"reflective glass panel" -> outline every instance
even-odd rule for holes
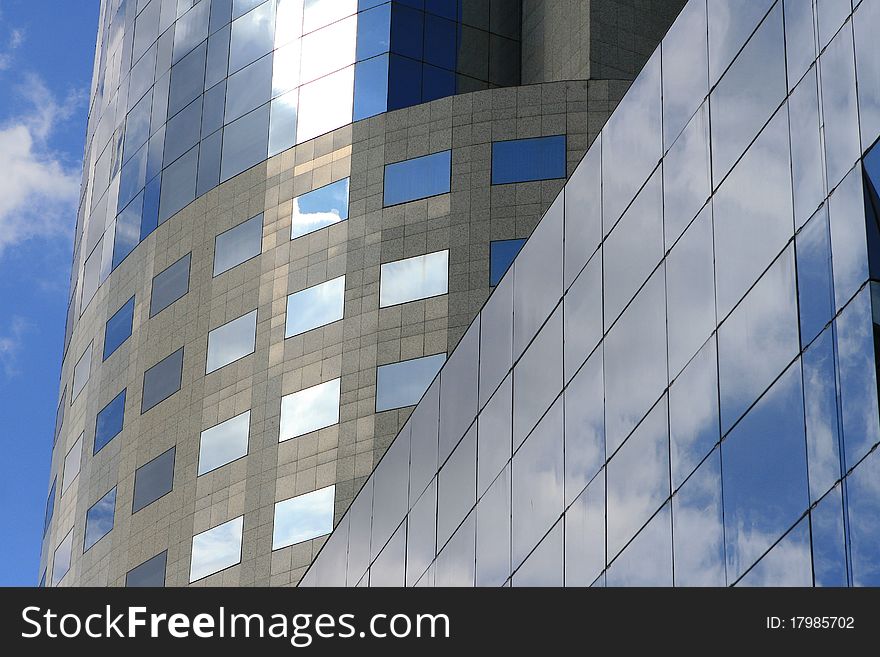
[[[404,522],[397,529],[370,567],[369,582],[370,587],[404,587],[405,579],[406,547],[406,527]]]
[[[476,425],[472,426],[441,468],[438,475],[437,546],[443,546],[464,518],[475,504],[476,478]]]
[[[513,316],[514,360],[518,358],[556,306],[562,295],[563,271],[562,265],[564,216],[564,195],[559,195],[552,204],[521,251],[514,264],[514,310]]]
[[[610,332],[605,341],[604,351],[605,365],[605,401],[606,455],[612,454],[660,396],[667,383],[666,342],[666,317],[663,270],[662,266],[652,277]]]
[[[459,528],[438,556],[435,565],[435,578],[434,585],[440,587],[473,587],[475,579],[475,514],[471,513],[465,521]]]
[[[558,400],[515,454],[512,461],[512,567],[518,567],[536,544],[563,512],[564,497],[563,484],[563,403]]]
[[[748,42],[711,94],[712,167],[714,186],[718,185],[779,105],[786,96],[786,76],[781,2],[775,7]],[[710,64],[712,60],[712,41],[710,32]],[[710,6],[710,27],[712,22]]]
[[[272,83],[272,57],[267,55],[230,76],[227,80],[227,88],[225,108],[225,123],[229,123],[270,100]]]
[[[178,391],[181,387],[184,349],[180,348],[147,370],[144,374],[143,393],[141,409],[142,414],[146,412]]]
[[[512,377],[508,375],[478,417],[478,481],[477,494],[481,496],[510,458],[512,442]]]
[[[224,181],[244,171],[266,159],[268,151],[268,142],[270,107],[268,103],[233,122],[224,127],[222,150],[220,181]]]
[[[329,486],[315,491],[275,503],[272,548],[274,550],[328,534],[332,531],[333,521],[335,486]]]
[[[88,550],[112,530],[114,522],[114,515],[117,489],[114,487],[92,506],[87,510],[86,519],[84,543],[84,551]]]
[[[687,123],[708,91],[707,32],[706,5],[701,2],[687,3],[665,36],[662,44],[663,70],[663,127],[665,148],[669,147]]]
[[[567,505],[575,498],[605,463],[603,361],[603,353],[601,349],[597,349],[571,381],[565,391],[565,497]]]
[[[880,60],[877,56],[874,40],[880,29],[880,5],[874,2],[859,4],[854,15],[853,24],[858,85],[859,117],[861,126],[862,148],[864,149],[871,145],[880,133]]]
[[[869,276],[868,258],[866,236],[865,204],[861,171],[857,167],[851,171],[830,196],[828,201],[834,286],[834,297],[836,309],[840,309],[848,302]]]
[[[514,417],[513,415],[514,450],[520,445],[562,389],[562,351],[561,347],[562,329],[562,308],[558,308],[545,325],[514,368],[513,391]]]
[[[710,86],[715,84],[764,16],[774,0],[708,0],[709,54]]]
[[[372,476],[374,481],[373,490],[372,516],[370,544],[371,548],[371,558],[375,558],[407,514],[408,506],[407,496],[409,480],[410,443],[411,433],[407,427],[394,439],[376,467]]]
[[[784,15],[786,46],[786,56],[789,88],[794,87],[816,58],[816,49],[813,12],[813,3],[800,0],[784,0]]]
[[[436,523],[436,478],[430,484],[413,506],[408,516],[407,529],[408,534],[407,547],[406,585],[411,587],[422,575],[431,563],[436,555],[435,543]]]
[[[775,262],[718,330],[720,406],[722,433],[726,432],[799,352],[797,305],[793,257],[793,250],[790,246]]]
[[[271,51],[274,45],[275,25],[275,2],[265,2],[264,4],[233,21],[230,44],[229,65],[230,72],[236,71]]]
[[[715,303],[714,262],[711,206],[707,205],[672,249],[666,260],[667,309],[669,318],[668,327],[669,370],[670,378],[675,377],[705,341],[715,328]]]
[[[354,99],[353,108],[353,120],[356,121],[385,112],[387,108],[388,98],[389,58],[386,54],[363,61],[359,61],[355,67]]]
[[[262,246],[263,213],[261,213],[248,220],[218,235],[215,239],[215,245],[213,269],[213,275],[216,276],[260,254]]]
[[[835,382],[835,364],[834,345],[832,329],[828,328],[819,337],[803,354],[803,369],[807,446],[811,501],[819,499],[841,476],[839,429],[837,401],[837,388]]]
[[[810,512],[810,524],[812,544],[813,572],[816,586],[826,586],[843,587],[847,586],[847,571],[843,506],[840,486],[836,486]]]
[[[494,142],[492,146],[492,184],[501,184],[560,178],[566,178],[566,139],[564,135]]]
[[[176,448],[171,448],[151,461],[140,467],[135,472],[135,477],[132,514],[152,503],[171,491],[173,486],[173,480]]]
[[[635,586],[668,587],[673,585],[673,564],[670,508],[668,503],[660,510],[609,567],[606,574],[606,586]]]
[[[794,523],[807,508],[809,503],[806,462],[800,363],[796,362],[757,403],[722,443],[725,536],[728,582],[734,582]]]
[[[65,456],[63,468],[63,477],[61,487],[62,496],[76,478],[80,470],[82,451],[83,434],[81,434]]]
[[[241,558],[242,531],[243,527],[243,515],[193,536],[192,545],[192,554],[189,581],[192,582],[225,569],[239,563]]]
[[[615,556],[660,507],[670,494],[669,467],[669,448],[667,422],[667,404],[665,396],[645,418],[607,464],[607,547],[609,558]]]
[[[402,361],[377,367],[376,410],[378,412],[417,404],[446,360],[446,353],[429,356]]]
[[[349,178],[343,179],[294,198],[293,203],[291,224],[291,240],[344,220],[348,218],[349,184]]]
[[[254,352],[255,348],[257,316],[258,311],[254,310],[213,330],[208,333],[208,339],[206,373],[211,373]]]
[[[442,151],[438,153],[385,165],[383,206],[389,206],[449,192],[451,183],[451,151]]]
[[[807,223],[796,237],[797,272],[801,338],[802,346],[813,340],[831,319],[834,311],[830,232],[827,208],[823,206]]]
[[[604,235],[609,232],[641,186],[656,166],[662,155],[661,88],[660,53],[659,48],[648,61],[603,129],[602,144],[602,194]]]
[[[188,293],[191,254],[188,254],[171,265],[153,278],[150,307],[150,317],[154,316]]]
[[[299,112],[297,122],[297,143],[301,143],[351,122],[353,107],[354,65],[300,87]]]
[[[280,442],[336,424],[339,420],[340,379],[338,378],[282,397]]]
[[[709,196],[711,184],[710,177],[708,104],[704,103],[678,138],[664,158],[663,171],[663,189],[665,245],[667,249],[671,247],[704,205]]]
[[[672,511],[676,586],[726,586],[725,569],[724,539],[722,511],[721,469],[720,452],[716,448],[676,493],[672,500],[673,504]]]
[[[89,379],[91,367],[92,343],[90,343],[85,351],[77,362],[74,368],[72,385],[71,390],[71,404],[75,401],[79,394],[85,387]]]
[[[129,571],[126,575],[125,587],[164,587],[165,583],[165,579],[167,556],[167,550],[166,550],[155,556]]]
[[[788,102],[790,122],[792,158],[791,156],[794,201],[795,223],[798,228],[803,225],[821,203],[825,195],[820,136],[819,100],[817,82],[816,68],[812,67],[806,76],[793,91]]]
[[[59,584],[70,569],[73,543],[73,529],[67,535],[58,545],[55,550],[53,560],[52,577],[51,581],[53,587]]]
[[[380,272],[380,307],[384,307],[439,295],[447,294],[448,276],[448,264],[449,250],[437,252],[382,264]]]
[[[663,257],[663,237],[662,178],[658,168],[607,238],[603,246],[604,292],[604,321],[606,330],[617,318]]]
[[[673,490],[681,484],[720,439],[716,345],[714,336],[703,347],[674,381],[669,391],[671,470]]]
[[[413,411],[410,422],[411,428],[410,498],[410,504],[414,503],[438,470],[439,414],[440,380],[436,378],[426,392],[423,398]]]
[[[287,296],[287,305],[285,331],[285,339],[342,319],[344,310],[345,284],[345,277],[341,276],[321,284],[313,286]]]
[[[509,371],[512,365],[513,313],[513,295],[514,281],[512,276],[503,279],[490,297],[480,313],[480,357],[479,394],[480,406],[483,406]]]
[[[834,38],[819,59],[825,138],[825,155],[828,189],[834,188],[861,155],[861,147],[859,130],[853,45],[853,36],[851,23],[847,22]]]
[[[603,470],[577,498],[565,513],[565,586],[589,586],[603,569],[606,562],[605,553],[605,474]]]
[[[565,381],[569,380],[600,341],[603,333],[602,308],[602,254],[600,250],[594,255],[564,296],[564,359]]]
[[[880,515],[880,494],[877,484],[880,479],[880,453],[874,452],[856,467],[847,479],[847,500],[852,568],[852,582],[854,586],[880,586],[880,556],[876,547],[880,542],[880,525],[876,520]]]
[[[602,236],[601,183],[601,133],[572,174],[564,190],[564,221],[565,225],[564,246],[565,288],[569,286],[598,246]]]
[[[478,318],[468,329],[451,355],[441,374],[440,427],[439,442],[439,458],[441,463],[447,457],[476,417],[478,409],[478,372],[480,328]]]
[[[476,586],[500,586],[508,578],[510,571],[510,468],[506,466],[479,501],[476,513]]]
[[[872,321],[870,290],[866,287],[841,313],[835,322],[836,329],[841,423],[844,439],[844,470],[851,468],[880,440],[880,412],[878,408],[875,339],[876,326]]]
[[[766,554],[736,585],[741,586],[770,587],[770,586],[807,587],[812,585],[810,554],[809,522],[803,520]]]
[[[498,240],[490,242],[490,267],[489,282],[490,286],[496,286],[507,271],[526,240],[524,239],[511,239],[507,240]]]
[[[247,411],[201,432],[198,465],[198,475],[200,476],[246,455],[248,450],[250,411]]]
[[[301,43],[302,50],[301,67],[301,82],[306,83],[310,82],[354,63],[355,59],[356,38],[358,18],[354,15],[308,34],[303,37]]]
[[[541,586],[558,587],[563,586],[563,522],[561,519],[528,557],[512,577],[512,586],[521,587],[537,587]]]
[[[95,454],[121,432],[123,427],[126,390],[124,389],[97,414],[93,453]]]
[[[271,102],[268,151],[270,157],[295,145],[298,104],[298,91],[294,90],[276,98]]]

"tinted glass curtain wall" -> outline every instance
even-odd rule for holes
[[[878,3],[690,0],[498,285],[305,576],[301,585],[834,586],[880,585],[880,497],[874,483],[880,475],[877,342],[880,301],[878,218],[880,69],[873,36],[880,27]],[[508,181],[510,160],[493,167],[493,183]],[[524,155],[535,169],[545,160],[534,144]],[[505,141],[493,145],[493,159],[503,148],[521,148]],[[460,414],[452,423],[443,412],[454,404]],[[462,389],[480,402],[461,404]]]

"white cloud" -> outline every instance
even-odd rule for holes
[[[78,163],[71,164],[63,154],[52,149],[49,143],[49,137],[59,124],[67,118],[81,101],[82,94],[70,94],[62,103],[50,92],[40,78],[34,75],[27,75],[17,91],[28,109],[0,125],[0,257],[7,247],[13,247],[27,240],[41,238],[70,237],[75,222],[80,180],[80,167]]]
[[[7,379],[14,376],[18,373],[17,364],[17,357],[22,346],[25,334],[31,325],[21,316],[14,315],[11,319],[8,331],[0,336],[0,369]]]

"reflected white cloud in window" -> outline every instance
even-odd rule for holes
[[[316,430],[336,424],[339,420],[340,379],[338,378],[282,397],[279,443]]]
[[[302,195],[293,199],[291,226],[291,239],[297,238],[348,218],[349,186],[349,178],[345,178]]]
[[[285,339],[299,334],[342,319],[344,310],[345,277],[342,276],[332,280],[306,289],[288,296],[287,301]]]
[[[333,519],[335,486],[329,486],[321,489],[276,503],[275,506],[272,550],[274,550],[328,534],[333,530]]]
[[[190,574],[190,583],[239,563],[241,558],[241,551],[243,520],[243,515],[194,536],[192,543],[192,554]]]
[[[209,332],[208,339],[206,373],[210,373],[245,356],[254,352],[255,346],[257,311],[254,310]]]
[[[354,66],[348,67],[300,87],[299,113],[297,131],[297,143],[301,143],[347,124],[351,122],[353,106]]]
[[[380,285],[380,308],[447,293],[448,285],[448,250],[437,252],[384,264],[381,266]]]

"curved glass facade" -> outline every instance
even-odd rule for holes
[[[364,0],[104,0],[102,7],[80,206],[78,217],[66,338],[104,280],[149,233],[197,197],[273,155],[354,121],[456,93],[519,83],[519,8],[499,0],[407,0],[383,2]]]

